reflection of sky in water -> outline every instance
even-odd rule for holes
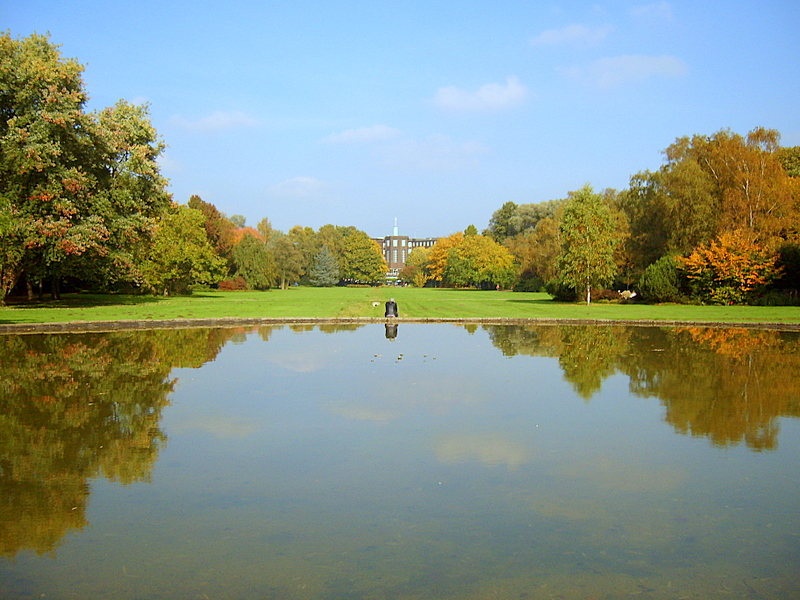
[[[401,324],[396,340],[386,340],[382,324],[332,334],[275,328],[266,342],[253,332],[242,343],[226,344],[215,360],[198,369],[173,370],[179,381],[161,425],[169,438],[148,484],[125,486],[94,480],[88,528],[59,550],[58,568],[39,570],[41,581],[87,588],[63,574],[93,569],[116,598],[146,597],[168,584],[175,598],[451,598],[562,598],[613,597],[673,598],[690,593],[712,599],[755,588],[767,596],[798,577],[797,461],[800,433],[797,420],[784,420],[780,451],[759,454],[742,447],[716,448],[704,439],[675,434],[657,400],[631,396],[626,375],[611,375],[588,402],[565,381],[557,358],[501,355],[482,328],[472,333],[453,325]]]

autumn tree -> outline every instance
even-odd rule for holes
[[[188,204],[189,208],[199,210],[205,217],[203,224],[207,238],[217,255],[226,259],[229,257],[234,245],[234,233],[235,227],[233,223],[229,220],[218,210],[214,204],[203,201],[198,195],[192,195],[189,200]]]
[[[427,268],[430,249],[425,247],[418,247],[413,249],[408,256],[406,262],[406,266],[400,271],[399,276],[402,281],[410,281],[416,287],[424,287],[428,279]]]
[[[449,250],[447,257],[447,262],[443,274],[443,279],[449,284],[459,286],[473,286],[477,287],[484,285],[507,287],[513,283],[516,273],[513,256],[506,247],[496,242],[491,237],[475,234],[465,235],[460,243]]]
[[[586,185],[579,191],[570,193],[570,200],[565,206],[560,226],[560,232],[562,240],[562,252],[559,260],[562,281],[577,292],[584,291],[587,304],[591,303],[591,289],[611,281],[616,273],[614,253],[616,242],[611,214],[601,195],[594,192],[590,186]]]
[[[800,207],[800,180],[790,176],[793,163],[792,151],[779,148],[779,133],[774,130],[758,128],[743,136],[724,130],[709,136],[698,135],[679,138],[665,150],[666,163],[656,173],[644,172],[632,177],[630,188],[623,196],[621,203],[629,219],[631,234],[630,243],[640,271],[662,256],[673,254],[686,255],[724,232],[741,230],[754,241],[773,247],[798,237],[798,211]]]
[[[429,278],[434,281],[441,283],[444,279],[446,269],[449,255],[451,250],[462,242],[464,238],[463,232],[457,232],[449,236],[438,239],[430,251],[428,259],[428,267]]]
[[[777,258],[774,252],[755,242],[743,230],[739,230],[722,234],[707,244],[701,245],[687,257],[677,259],[687,273],[688,278],[695,283],[702,298],[716,304],[730,304],[748,301],[777,275],[775,265]]]
[[[504,243],[514,257],[518,266],[517,279],[513,289],[520,291],[538,291],[543,288],[544,284],[554,279],[558,273],[558,259],[561,249],[559,222],[560,217],[554,218],[548,217],[539,221],[534,229],[508,239]]]

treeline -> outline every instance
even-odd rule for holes
[[[267,218],[249,228],[242,216],[227,217],[213,205],[193,196],[185,206],[173,202],[156,161],[165,147],[151,123],[147,106],[120,102],[110,108],[88,113],[80,63],[63,57],[46,35],[15,39],[0,33],[0,303],[15,288],[31,297],[47,292],[57,299],[65,282],[73,288],[106,291],[140,291],[160,294],[185,293],[198,285],[260,290],[299,283],[322,286],[346,283],[381,283],[388,269],[377,243],[356,227],[325,225],[318,230],[297,226],[285,233],[272,228]],[[495,211],[482,234],[471,224],[466,230],[441,239],[432,248],[415,248],[399,278],[416,286],[511,287],[520,291],[546,290],[559,299],[615,298],[614,290],[633,289],[648,301],[695,301],[717,303],[800,303],[800,148],[781,148],[777,131],[759,128],[744,136],[725,130],[709,135],[680,138],[665,151],[666,161],[658,171],[634,174],[627,190],[596,192],[588,185],[562,199],[519,205],[508,201]]]
[[[712,135],[679,138],[665,150],[665,164],[656,172],[645,171],[632,176],[629,190],[594,192],[589,185],[563,199],[534,204],[505,203],[493,215],[484,233],[510,250],[518,267],[515,290],[545,290],[562,299],[591,298],[593,292],[608,295],[603,288],[636,289],[647,301],[691,301],[723,304],[744,303],[797,304],[800,275],[800,148],[782,148],[778,131],[758,128],[743,136],[724,129]]]
[[[257,229],[245,227],[244,218],[232,216],[229,220],[212,205],[193,197],[186,206],[173,202],[156,161],[165,148],[150,120],[147,106],[123,102],[100,111],[88,112],[81,65],[73,59],[65,59],[47,36],[35,35],[14,40],[8,32],[0,34],[0,303],[13,289],[25,289],[29,297],[48,291],[58,300],[63,283],[83,289],[184,293],[199,284],[218,285],[232,289],[262,289],[304,281],[317,285],[330,285],[343,281],[376,283],[384,278],[387,269],[378,245],[364,233],[352,227],[325,226],[316,231],[298,227],[286,234],[273,230],[265,219]]]

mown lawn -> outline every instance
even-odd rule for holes
[[[197,292],[191,296],[166,298],[146,296],[80,294],[66,295],[61,302],[12,302],[0,308],[0,323],[15,324],[90,321],[238,318],[288,318],[383,317],[383,302],[393,296],[399,304],[400,318],[528,318],[693,321],[727,322],[800,323],[800,307],[707,306],[595,303],[591,305],[553,302],[547,294],[447,289],[382,287],[378,288],[321,288],[295,287],[287,290],[272,290],[264,292],[231,292],[209,291]]]

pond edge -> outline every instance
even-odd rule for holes
[[[43,323],[30,323],[0,324],[0,334],[49,333],[59,332],[72,333],[120,331],[129,330],[173,329],[272,325],[302,325],[396,323],[448,323],[460,325],[560,325],[578,325],[660,327],[688,327],[758,329],[800,331],[800,323],[693,321],[665,320],[587,319],[583,318],[567,319],[545,318],[495,318],[487,317],[465,318],[431,318],[337,317],[278,318],[262,317],[248,318],[224,317],[218,318],[144,320],[87,321]]]

